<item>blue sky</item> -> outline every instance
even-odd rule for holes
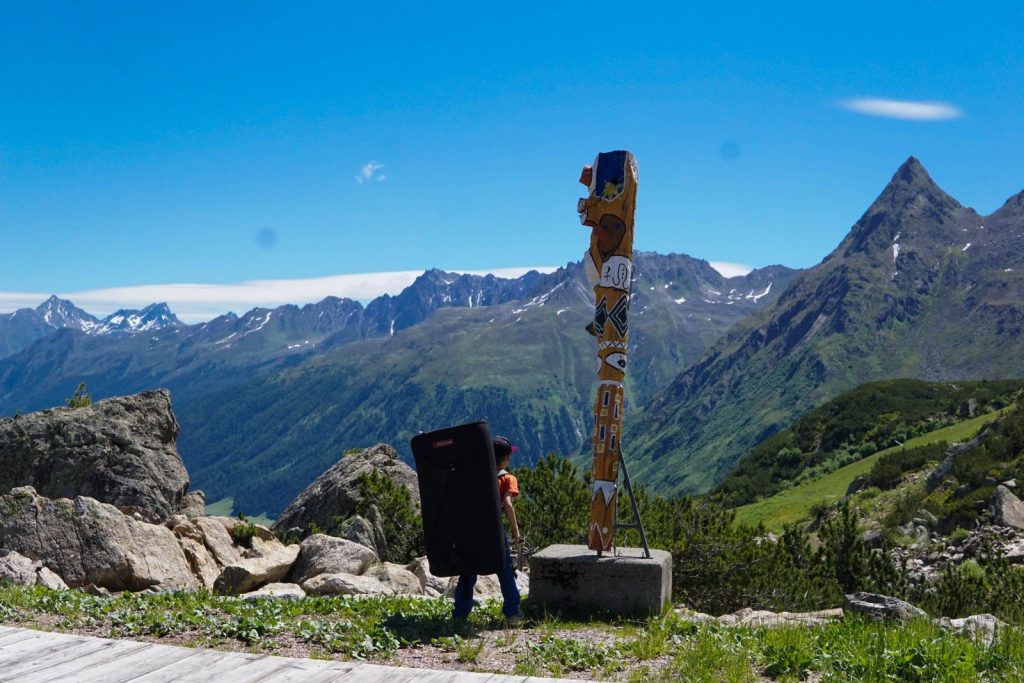
[[[431,267],[472,272],[560,265],[579,258],[588,237],[575,215],[579,168],[601,150],[629,148],[637,155],[641,175],[636,247],[750,266],[813,266],[836,245],[908,155],[918,156],[939,184],[965,204],[987,214],[1024,187],[1024,9],[1017,3],[636,3],[545,3],[294,3],[224,2],[20,3],[0,2],[0,311],[40,302],[40,296],[61,292],[96,313],[161,298],[193,320],[223,310],[318,299],[324,292],[367,298]],[[186,291],[181,284],[233,285]]]

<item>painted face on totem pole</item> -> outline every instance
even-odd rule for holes
[[[626,229],[624,222],[617,216],[610,214],[604,214],[597,225],[592,228],[592,239],[596,239],[598,249],[603,257],[607,258],[618,248]]]

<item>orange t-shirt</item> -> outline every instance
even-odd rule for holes
[[[498,476],[499,498],[499,503],[503,505],[506,495],[511,495],[512,499],[519,495],[518,484],[516,477],[503,469]]]

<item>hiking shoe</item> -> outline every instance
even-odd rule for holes
[[[505,615],[506,621],[510,624],[515,624],[520,622],[525,619],[525,614],[521,609],[517,609],[516,613],[512,615]]]

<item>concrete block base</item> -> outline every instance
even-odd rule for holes
[[[595,552],[582,545],[550,545],[530,557],[530,578],[529,601],[531,605],[544,605],[549,611],[575,614],[596,613],[608,613],[631,616],[658,616],[671,599],[672,558],[667,551],[651,549],[651,559],[644,558],[642,548],[618,548],[615,555],[606,552],[599,558]]]

